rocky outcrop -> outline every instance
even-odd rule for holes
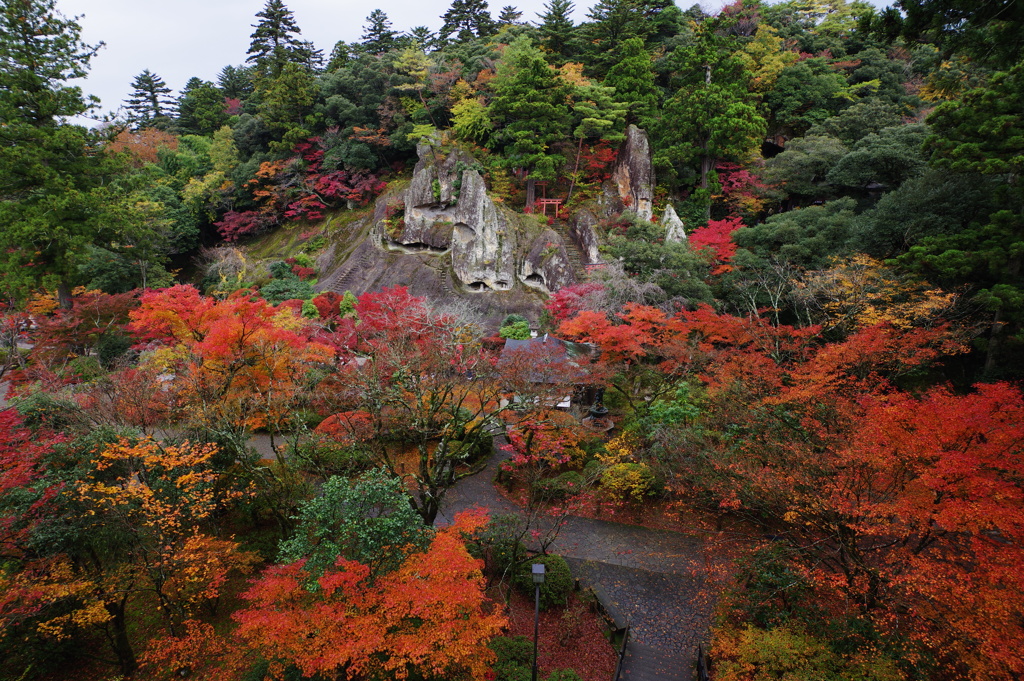
[[[487,195],[484,180],[476,170],[464,170],[460,194],[455,208],[446,210],[453,222],[454,229],[451,254],[452,269],[461,282],[473,291],[504,291],[512,288],[515,271],[516,231],[510,228],[510,219],[504,210],[500,210]]]
[[[442,150],[436,141],[418,145],[419,160],[408,188],[398,196],[392,196],[378,202],[374,216],[377,235],[386,250],[406,254],[450,255],[451,270],[459,282],[472,292],[507,291],[513,287],[516,275],[517,240],[513,214],[498,206],[488,197],[484,181],[477,169],[478,165],[470,155],[458,148]]]
[[[591,264],[600,262],[601,258],[599,249],[600,243],[596,228],[600,218],[589,210],[581,210],[572,216],[570,223],[570,235],[584,257],[585,264]]]
[[[672,205],[668,204],[666,208],[661,221],[661,225],[666,231],[665,242],[681,242],[686,240],[687,238],[683,221],[679,218]]]
[[[540,290],[548,294],[576,282],[576,277],[564,243],[559,235],[551,229],[545,229],[532,243],[523,260],[519,276],[524,285]]]
[[[626,131],[626,138],[621,144],[609,182],[605,189],[606,199],[606,211],[608,215],[620,213],[625,209],[631,209],[644,220],[650,220],[653,214],[653,200],[655,181],[651,152],[646,132],[630,124]]]

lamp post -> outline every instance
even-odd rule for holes
[[[538,677],[538,647],[539,625],[539,605],[540,585],[545,581],[545,565],[540,563],[532,564],[532,576],[535,587],[535,619],[534,642],[532,674],[531,681],[537,681]]]

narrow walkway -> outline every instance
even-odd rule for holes
[[[601,520],[570,517],[549,550],[565,557],[581,583],[594,588],[603,601],[629,620],[632,631],[621,678],[628,681],[689,681],[692,677],[692,665],[697,643],[705,638],[709,627],[712,601],[705,587],[701,539],[682,533],[652,529]],[[484,470],[458,482],[445,499],[438,522],[449,523],[457,512],[477,506],[489,509],[492,514],[517,512],[519,508],[497,493],[492,483],[503,455],[497,446]]]

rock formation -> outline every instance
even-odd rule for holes
[[[666,231],[665,242],[681,242],[686,240],[687,238],[683,221],[679,218],[672,205],[668,203],[662,217],[661,225]]]
[[[526,285],[549,294],[563,287],[576,282],[576,277],[564,243],[559,235],[551,229],[546,229],[533,241],[523,260],[520,272],[520,280]]]
[[[611,215],[630,209],[644,220],[650,220],[653,214],[653,200],[655,181],[651,152],[646,132],[630,124],[626,131],[626,136],[620,147],[608,186],[606,188],[606,214]]]

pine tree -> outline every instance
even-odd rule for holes
[[[397,34],[392,28],[392,23],[385,12],[376,8],[366,19],[367,24],[364,28],[362,39],[363,50],[374,55],[383,54],[397,47]]]
[[[264,9],[256,15],[261,21],[252,26],[256,29],[251,35],[252,42],[248,51],[247,62],[253,64],[262,74],[278,77],[287,63],[296,63],[309,70],[314,70],[322,56],[309,42],[297,39],[301,32],[296,23],[293,14],[284,4],[282,0],[267,0]]]
[[[178,101],[179,116],[177,125],[180,132],[186,134],[211,135],[223,125],[227,123],[228,116],[225,112],[224,95],[220,89],[211,82],[192,77],[186,84]]]
[[[547,64],[542,53],[525,36],[516,39],[507,48],[494,82],[495,95],[491,105],[491,113],[498,125],[494,140],[504,146],[504,158],[508,166],[529,169],[529,180],[553,179],[564,164],[565,157],[553,152],[551,148],[556,142],[568,140],[570,120],[567,104],[571,91],[570,86]]]
[[[138,128],[146,127],[163,122],[175,114],[176,106],[175,100],[169,97],[171,90],[160,76],[146,69],[136,76],[132,84],[132,93],[125,102],[128,112],[128,120]]]
[[[218,85],[226,98],[244,100],[254,92],[253,74],[251,67],[227,65],[218,73]]]
[[[115,159],[103,153],[95,136],[83,127],[65,122],[67,118],[83,114],[96,104],[85,99],[78,87],[68,85],[66,81],[84,77],[97,48],[81,41],[81,26],[56,10],[56,0],[22,0],[0,4],[0,204],[0,296],[17,299],[30,288],[41,285],[57,288],[62,306],[71,306],[70,291],[88,246],[118,222],[110,217],[117,201],[108,185],[120,166]]]
[[[519,25],[523,13],[514,6],[510,5],[502,7],[498,20],[498,25]]]
[[[617,99],[629,105],[629,123],[637,123],[646,127],[647,121],[653,114],[660,99],[650,57],[643,44],[641,37],[633,37],[623,42],[618,50],[619,60],[608,72],[605,84],[615,88]]]
[[[560,64],[569,61],[574,52],[571,47],[574,31],[574,25],[570,15],[574,9],[574,5],[571,0],[553,0],[544,6],[546,11],[538,16],[542,22],[538,28],[541,46],[550,56],[553,63]]]
[[[439,41],[446,42],[454,33],[458,42],[465,42],[477,37],[484,37],[494,33],[496,26],[488,10],[488,4],[486,0],[453,0],[452,5],[441,18],[444,22],[439,32]]]

